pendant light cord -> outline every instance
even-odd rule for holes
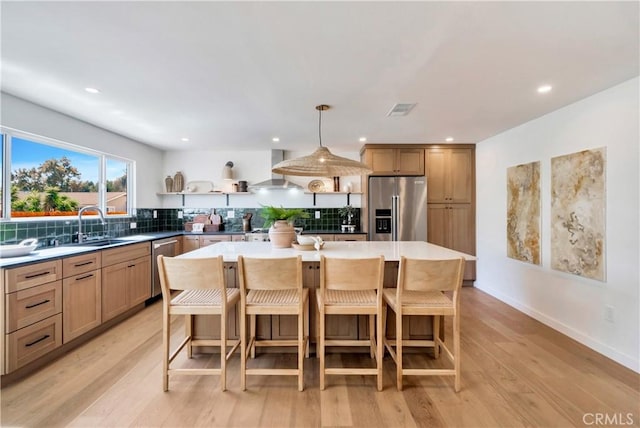
[[[319,141],[320,147],[323,147],[322,144],[321,128],[322,114],[322,108],[321,108],[317,111],[319,111],[319,127],[318,125]]]

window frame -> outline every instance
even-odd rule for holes
[[[108,218],[125,218],[135,216],[136,209],[135,204],[135,181],[136,164],[135,160],[51,138],[38,135],[4,126],[0,126],[0,134],[2,138],[2,190],[2,205],[8,209],[3,209],[1,221],[24,221],[65,220],[78,218],[74,215],[49,217],[50,216],[11,218],[11,191],[5,191],[11,188],[11,178],[12,164],[11,151],[13,138],[27,139],[31,142],[87,155],[96,156],[98,160],[98,205]],[[126,163],[127,185],[127,214],[107,214],[107,172],[106,167],[108,159]]]

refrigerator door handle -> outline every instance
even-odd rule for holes
[[[391,197],[392,201],[391,224],[392,238],[391,236],[392,241],[398,241],[398,216],[399,200],[399,196],[395,195]]]

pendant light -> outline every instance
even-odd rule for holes
[[[322,111],[330,109],[330,106],[322,104],[315,107],[319,112],[319,123],[318,130],[320,147],[310,155],[283,161],[273,166],[272,171],[274,173],[293,176],[307,176],[330,177],[357,175],[367,175],[373,171],[366,164],[332,154],[328,149],[322,145],[321,127],[322,119]]]

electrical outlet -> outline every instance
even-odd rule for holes
[[[156,219],[157,219],[157,210],[153,210],[153,218]]]
[[[130,225],[130,229],[136,229],[137,227],[137,223],[135,222],[131,222]]]
[[[183,219],[183,211],[178,211],[178,214],[177,215],[178,219]]]
[[[227,213],[227,217],[228,219],[232,219],[235,217],[235,213],[234,210],[228,210]]]
[[[614,310],[613,306],[607,305],[605,307],[605,320],[612,323],[614,322]]]
[[[320,219],[320,212],[321,211],[317,210],[315,212],[315,219]]]

